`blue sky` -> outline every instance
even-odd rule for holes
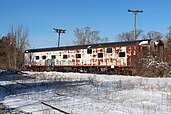
[[[11,25],[15,27],[22,24],[25,27],[29,29],[29,40],[32,48],[47,47],[53,47],[57,45],[57,34],[53,32],[53,28],[59,28],[66,29],[66,33],[61,35],[61,46],[68,45],[73,45],[73,40],[75,40],[74,33],[73,31],[77,28],[83,28],[87,26],[91,27],[92,30],[100,30],[100,37],[108,37],[110,42],[116,41],[116,36],[121,33],[126,32],[133,30],[133,14],[126,11],[129,9],[136,9],[145,11],[141,14],[137,14],[137,29],[142,29],[146,33],[150,31],[158,31],[164,34],[167,32],[167,28],[171,25],[171,0],[0,0],[0,36],[5,35],[9,30]]]

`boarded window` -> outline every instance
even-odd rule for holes
[[[98,53],[98,58],[103,58],[103,53]]]
[[[39,60],[39,56],[36,56],[36,60]]]
[[[42,55],[42,59],[46,59],[46,58],[45,54],[43,57]]]
[[[67,55],[63,55],[63,59],[67,59],[69,57]]]
[[[119,52],[119,57],[125,57],[125,52]]]
[[[107,48],[107,53],[112,53],[112,48]]]
[[[92,54],[92,49],[87,49],[87,54]]]
[[[76,54],[76,58],[81,58],[81,54]]]
[[[51,58],[52,59],[56,59],[56,55],[52,55]]]

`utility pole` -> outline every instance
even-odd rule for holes
[[[61,33],[65,33],[67,31],[63,29],[59,29],[53,28],[54,32],[58,33],[58,48],[60,45],[60,35]]]
[[[136,17],[137,13],[143,13],[143,10],[132,10],[128,9],[128,12],[132,12],[134,15],[134,39],[136,39]]]

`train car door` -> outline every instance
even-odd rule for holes
[[[87,65],[91,65],[91,62],[92,50],[93,49],[89,48],[87,50],[86,59],[86,63]]]

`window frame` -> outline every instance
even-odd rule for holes
[[[68,55],[66,54],[64,54],[63,57],[63,59],[68,59]]]
[[[98,58],[103,58],[103,53],[98,53]]]
[[[42,58],[42,60],[46,60],[47,56],[46,58],[46,55],[43,55]]]
[[[38,60],[41,58],[39,56],[35,56],[35,59]]]
[[[56,59],[56,55],[51,55],[51,59]]]
[[[113,48],[112,47],[108,47],[107,49],[106,47],[106,52],[108,53],[112,53],[113,49],[112,51]],[[109,49],[110,49],[110,50],[109,51]]]
[[[76,58],[81,58],[81,54],[76,54]]]
[[[126,53],[124,52],[119,52],[119,57],[126,57]]]
[[[87,49],[87,54],[92,54],[92,49],[90,48],[91,49]]]

